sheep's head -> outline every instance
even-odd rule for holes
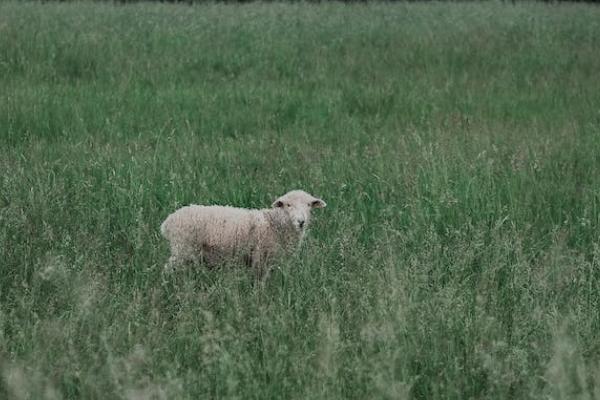
[[[308,225],[310,218],[311,210],[314,208],[322,208],[326,207],[326,203],[322,200],[315,197],[301,190],[295,190],[287,193],[273,202],[273,208],[279,208],[287,213],[293,225],[298,231],[303,232]]]

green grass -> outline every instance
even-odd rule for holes
[[[278,399],[600,399],[600,8],[588,5],[563,5],[480,3],[373,4],[127,5],[21,2],[0,2],[0,399],[197,399],[201,398]],[[267,207],[276,196],[298,187],[324,198],[329,207],[316,211],[309,238],[299,255],[278,267],[263,289],[253,286],[252,275],[242,268],[216,271],[189,270],[164,278],[160,272],[169,252],[157,229],[168,213],[187,203],[223,203],[251,207]]]

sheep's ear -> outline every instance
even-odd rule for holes
[[[283,201],[279,200],[277,200],[273,202],[272,207],[273,208],[279,208],[283,207]]]
[[[326,207],[326,203],[323,200],[319,199],[314,199],[316,200],[312,201],[311,206],[313,208],[324,208]]]

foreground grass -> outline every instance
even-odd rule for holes
[[[175,6],[158,5],[48,4],[1,2],[0,15],[0,398],[143,398],[405,398],[426,399],[517,398],[600,399],[600,249],[599,244],[600,168],[600,10],[590,6],[467,4],[282,5],[278,4]],[[164,278],[160,272],[168,251],[157,230],[162,219],[181,204],[217,202],[260,208],[291,188],[303,188],[324,198],[329,208],[317,212],[310,237],[300,255],[277,269],[265,287],[258,290],[245,270],[189,271]]]

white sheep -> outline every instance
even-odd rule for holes
[[[258,277],[266,277],[269,265],[276,257],[293,250],[299,246],[305,234],[312,208],[325,208],[326,202],[300,190],[293,190],[275,200],[270,209],[248,209],[225,206],[212,206],[192,205],[181,208],[168,216],[161,226],[161,233],[170,243],[171,255],[164,269],[170,272],[174,267],[187,263],[202,263],[210,267],[227,263],[245,264],[254,268]]]

